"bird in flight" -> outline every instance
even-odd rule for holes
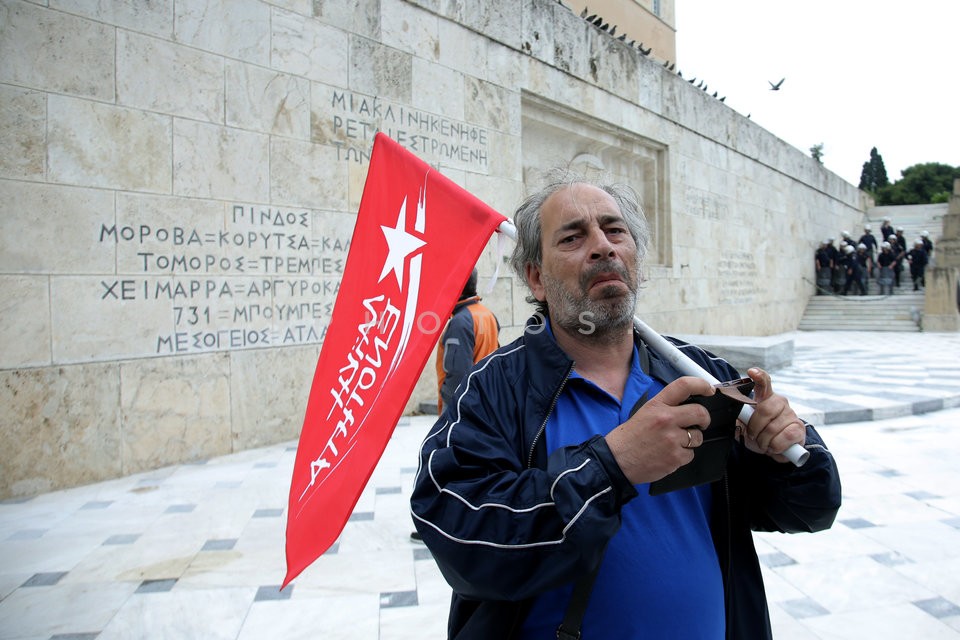
[[[770,90],[777,91],[779,90],[785,79],[786,78],[781,78],[781,80],[775,84],[773,82],[769,81],[768,82],[771,86]]]

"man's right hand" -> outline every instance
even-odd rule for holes
[[[661,479],[678,468],[692,461],[694,449],[703,443],[702,431],[710,424],[710,415],[706,408],[698,404],[681,404],[691,396],[697,395],[710,396],[716,391],[708,381],[690,376],[679,378],[668,385],[639,409],[631,418],[608,433],[606,439],[609,447],[625,476],[634,484],[641,484]]]

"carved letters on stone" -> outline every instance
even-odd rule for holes
[[[718,279],[719,304],[739,305],[753,302],[761,289],[756,286],[758,271],[753,254],[745,251],[722,251],[720,260],[716,264]]]
[[[487,129],[415,108],[391,102],[377,96],[369,96],[332,88],[325,109],[315,114],[313,140],[331,144],[338,148],[338,160],[367,163],[375,134],[381,131],[427,162],[441,163],[445,166],[486,174],[489,170],[489,138]]]
[[[99,230],[100,245],[117,249],[118,264],[127,265],[117,277],[101,277],[98,292],[100,304],[129,305],[144,303],[169,305],[173,325],[157,322],[153,341],[138,348],[141,355],[166,355],[249,348],[285,346],[321,342],[326,331],[350,244],[349,236],[314,233],[312,212],[251,205],[234,204],[229,210],[224,227],[178,226],[155,227],[143,222],[102,223]]]

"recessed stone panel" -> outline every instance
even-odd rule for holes
[[[540,185],[543,171],[556,167],[567,167],[591,177],[599,177],[628,185],[636,191],[648,224],[651,240],[646,260],[647,264],[670,264],[672,260],[672,243],[669,234],[672,225],[669,204],[667,149],[663,143],[626,132],[608,124],[575,115],[566,106],[530,97],[523,102],[523,174],[525,183],[533,190]]]

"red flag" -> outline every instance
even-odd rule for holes
[[[350,249],[332,318],[318,359],[299,442],[290,489],[286,538],[287,584],[330,547],[341,532],[376,465],[456,301],[485,244],[505,218],[382,134],[376,136]]]

